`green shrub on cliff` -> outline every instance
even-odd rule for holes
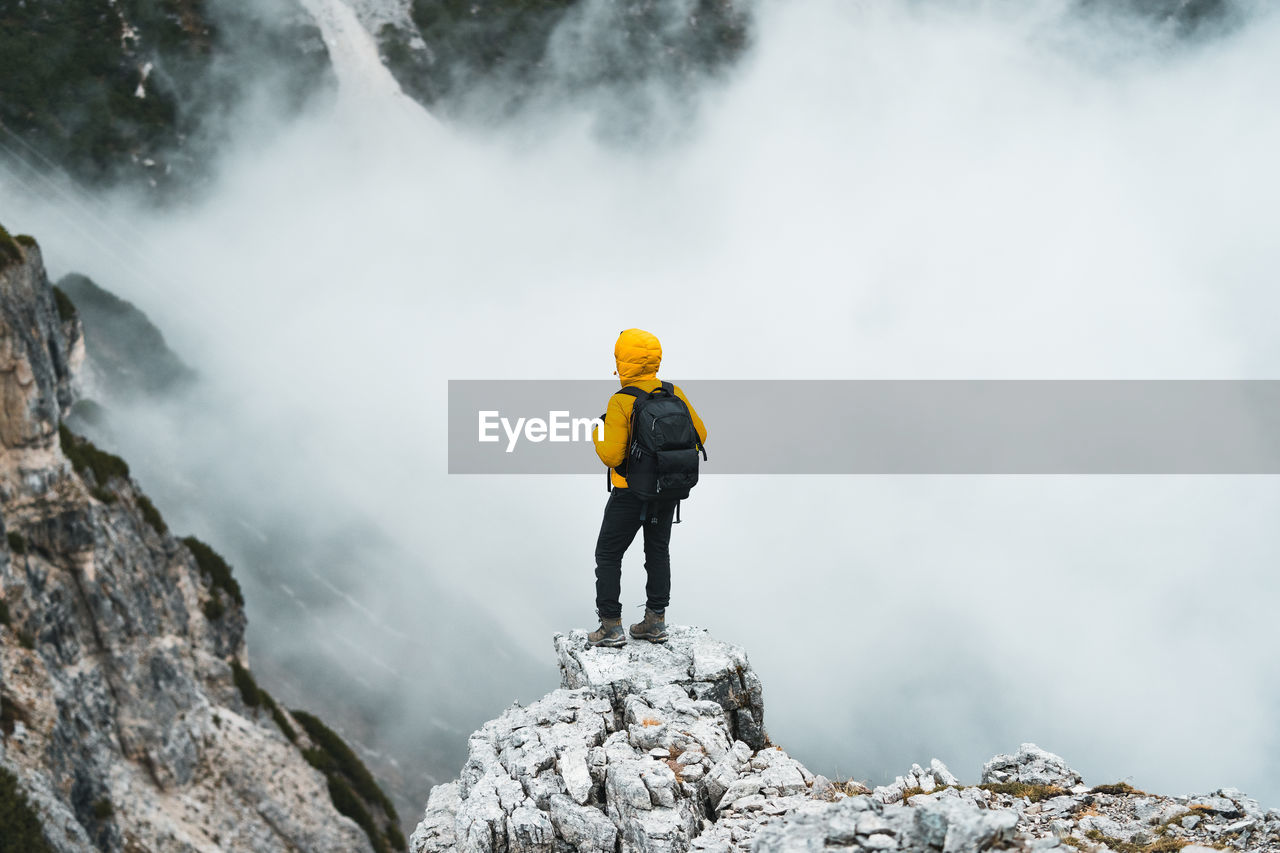
[[[251,673],[237,661],[233,660],[231,664],[233,679],[246,706],[257,708],[262,702],[262,692]]]
[[[303,711],[292,711],[293,716],[306,731],[311,741],[332,760],[334,768],[350,779],[358,793],[363,797],[382,806],[390,819],[397,819],[394,808],[363,763],[340,736],[315,716]]]
[[[297,734],[282,710],[271,696],[264,689],[261,693],[263,702],[268,708],[276,724],[289,741],[296,744],[297,738]]]
[[[96,485],[101,491],[112,478],[128,479],[130,472],[128,465],[122,458],[98,449],[94,444],[84,437],[76,435],[64,424],[59,424],[60,445],[63,453],[71,463],[75,471],[82,476],[88,472],[92,473]]]
[[[242,666],[238,661],[232,660],[231,664],[234,681],[246,705],[252,708],[265,707],[270,711],[274,721],[290,742],[296,743],[297,734],[280,708],[268,692],[260,687],[250,671]]]
[[[406,845],[397,825],[399,819],[394,807],[363,763],[339,735],[312,714],[298,710],[291,710],[292,717],[302,726],[315,748],[302,750],[305,759],[327,776],[334,807],[363,827],[376,851],[404,850]],[[382,830],[378,831],[377,822],[368,812],[366,805],[379,806],[386,817]]]
[[[0,224],[0,272],[11,264],[20,262],[25,258],[20,244],[12,238],[6,229]]]
[[[360,800],[341,776],[330,774],[327,778],[328,788],[331,800],[338,812],[350,818],[365,831],[376,853],[388,853],[389,847],[379,832],[371,816]]]
[[[55,302],[60,320],[64,322],[67,322],[75,318],[77,314],[77,310],[72,300],[60,287],[54,286],[52,290],[55,298]]]
[[[222,617],[225,613],[226,608],[218,594],[214,590],[208,600],[203,604],[203,613],[208,621],[216,621]]]
[[[232,574],[232,569],[225,559],[204,542],[193,536],[189,536],[182,539],[194,557],[201,572],[209,581],[211,588],[225,590],[240,606],[244,606],[244,597],[239,585]]]
[[[0,767],[0,853],[54,853],[42,833],[40,818],[21,790],[17,778],[7,769]]]
[[[168,527],[161,514],[150,499],[146,495],[138,494],[136,500],[138,508],[144,519],[156,532],[162,536],[168,532]]]

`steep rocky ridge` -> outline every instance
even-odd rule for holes
[[[326,722],[341,731],[405,819],[415,815],[432,785],[451,776],[465,756],[464,736],[510,698],[539,696],[551,663],[538,661],[491,616],[440,582],[450,567],[430,564],[401,546],[366,508],[334,491],[328,471],[284,463],[268,470],[241,446],[245,417],[209,377],[206,363],[184,364],[182,339],[170,343],[139,305],[128,303],[80,275],[60,278],[58,286],[74,303],[83,325],[84,359],[77,381],[83,386],[66,424],[100,446],[118,449],[170,524],[181,529],[193,529],[233,559],[246,602],[255,676],[290,707],[323,709]],[[295,449],[286,433],[271,436],[283,458]],[[394,602],[379,596],[382,589],[396,589]],[[457,648],[456,639],[468,637],[464,650]],[[407,834],[417,818],[400,826]]]
[[[601,851],[652,853],[699,850],[723,853],[858,850],[961,851],[1074,849],[1136,853],[1222,849],[1280,851],[1280,810],[1263,811],[1256,802],[1229,788],[1205,796],[1167,797],[1150,795],[1123,784],[1089,787],[1063,759],[1028,743],[985,764],[979,784],[965,785],[937,758],[874,790],[853,781],[835,783],[811,772],[767,738],[761,685],[741,648],[715,640],[703,629],[675,627],[665,647],[635,641],[620,649],[590,649],[583,631],[554,637],[562,686],[527,707],[514,706],[470,736],[468,759],[458,780],[435,787],[409,845],[414,853],[471,853]]]
[[[129,476],[128,465],[68,431],[62,421],[76,398],[76,371],[84,356],[83,328],[72,303],[49,286],[37,244],[18,237],[19,255],[0,267],[0,540],[0,780],[17,782],[0,812],[38,818],[48,848],[59,851],[369,851],[400,847],[392,809],[381,818],[379,793],[344,744],[308,715],[287,712],[257,687],[248,668],[242,595],[228,567],[202,542],[178,539]]]

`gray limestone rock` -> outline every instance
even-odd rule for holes
[[[673,627],[669,632],[669,640],[664,645],[633,641],[620,649],[588,649],[585,630],[556,635],[554,642],[560,665],[563,686],[570,689],[585,687],[609,688],[617,695],[640,693],[649,688],[672,685],[694,699],[716,702],[728,716],[730,739],[742,740],[756,750],[765,747],[764,712],[761,685],[741,648],[715,640],[704,628]]]
[[[761,828],[756,838],[755,853],[791,853],[795,851],[823,851],[834,847],[867,850],[940,850],[950,853],[983,850],[1013,835],[1016,818],[1011,812],[985,812],[970,804],[954,799],[924,802],[916,808],[886,806],[872,797],[861,796],[819,806],[796,809],[779,822]]]
[[[436,785],[431,791],[426,809],[426,819],[420,824],[410,840],[410,846],[415,849],[451,849],[456,845],[455,828],[456,815],[461,802],[458,782]]]
[[[761,688],[741,649],[713,639],[703,630],[672,625],[668,644],[632,643],[622,649],[587,649],[583,631],[554,638],[561,664],[563,686],[527,707],[514,706],[470,737],[468,759],[457,783],[432,797],[411,842],[413,851],[587,849],[638,851],[686,851],[705,833],[707,818],[721,802],[753,817],[724,821],[725,843],[741,850],[761,821],[784,813],[808,797],[808,771],[778,748],[765,746]]]
[[[936,758],[932,758],[930,764],[931,772],[939,785],[948,786],[955,786],[959,784],[958,778],[954,776],[943,762]]]
[[[49,286],[38,247],[28,246],[22,261],[0,269],[0,564],[0,594],[10,617],[0,628],[0,691],[8,722],[0,731],[0,764],[13,773],[41,818],[49,841],[59,851],[103,850],[329,851],[343,853],[372,849],[363,831],[333,807],[325,778],[282,733],[264,707],[248,705],[233,681],[231,661],[247,667],[244,611],[234,596],[211,585],[188,548],[165,529],[120,461],[92,455],[79,443],[64,448],[60,427],[77,395],[77,369],[85,357],[79,314]],[[80,460],[73,468],[68,449]]]
[[[986,849],[998,841],[1011,837],[1018,817],[1010,811],[983,811],[968,803],[951,799],[942,799],[915,809],[914,821],[915,839],[912,843],[940,848],[946,853],[956,853]]]
[[[1046,751],[1031,743],[1023,743],[1016,754],[996,756],[984,765],[981,781],[985,783],[1005,783],[1016,782],[1035,785],[1052,785],[1069,788],[1082,782],[1082,777],[1067,765],[1061,757]]]
[[[617,827],[600,809],[577,804],[564,795],[555,795],[550,800],[550,819],[558,837],[575,849],[589,853],[613,853],[617,838]],[[417,841],[411,841],[411,846],[416,846]]]
[[[514,706],[472,736],[460,781],[435,789],[410,846],[414,853],[532,850],[646,853],[798,853],[836,849],[972,853],[990,849],[1051,850],[1065,843],[1084,849],[1151,843],[1160,834],[1184,842],[1229,843],[1239,849],[1280,850],[1280,821],[1245,814],[1257,807],[1239,792],[1227,790],[1203,799],[1213,819],[1188,826],[1164,823],[1184,813],[1190,800],[1132,793],[1088,793],[1080,777],[1059,757],[1026,743],[1015,755],[997,756],[984,767],[983,781],[1062,786],[1072,792],[1033,803],[1025,797],[962,784],[939,759],[917,766],[871,795],[848,796],[850,788],[816,776],[741,720],[763,720],[762,693],[741,649],[716,641],[703,630],[673,626],[668,647],[633,642],[622,649],[587,649],[583,632],[556,635],[563,685],[527,707]]]

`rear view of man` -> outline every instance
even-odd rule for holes
[[[660,483],[689,482],[688,475],[663,473],[654,492],[652,472],[645,472],[643,488],[640,470],[632,472],[637,488],[630,488],[626,476],[634,454],[645,452],[632,442],[632,417],[637,408],[662,412],[678,421],[668,431],[672,444],[679,444],[680,421],[691,422],[696,435],[688,433],[686,442],[700,452],[707,435],[706,428],[680,388],[657,379],[662,353],[658,338],[644,330],[630,329],[621,333],[615,346],[615,357],[622,390],[611,396],[602,429],[594,434],[595,448],[600,459],[609,469],[610,493],[596,547],[596,608],[602,625],[587,637],[591,646],[619,647],[627,642],[621,623],[620,583],[622,558],[639,529],[644,531],[645,568],[647,572],[645,617],[630,627],[631,638],[661,643],[667,640],[665,617],[670,591],[669,535],[679,500],[664,496]],[[692,482],[696,482],[696,451],[674,450],[669,455],[682,460],[693,452]],[[669,488],[665,494],[687,495],[688,488]]]

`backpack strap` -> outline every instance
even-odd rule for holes
[[[648,393],[633,386],[626,386],[615,392],[614,395],[623,394],[636,398],[637,400],[646,398]],[[618,466],[618,469],[623,469],[628,465],[625,459],[622,465]],[[626,475],[623,470],[619,470],[619,475],[625,477]],[[611,491],[611,478],[608,485]]]
[[[625,386],[613,394],[626,394],[634,397],[638,399],[650,397],[662,391],[671,396],[675,396],[674,387],[672,382],[662,381],[659,388],[651,392],[644,391],[634,386]]]

